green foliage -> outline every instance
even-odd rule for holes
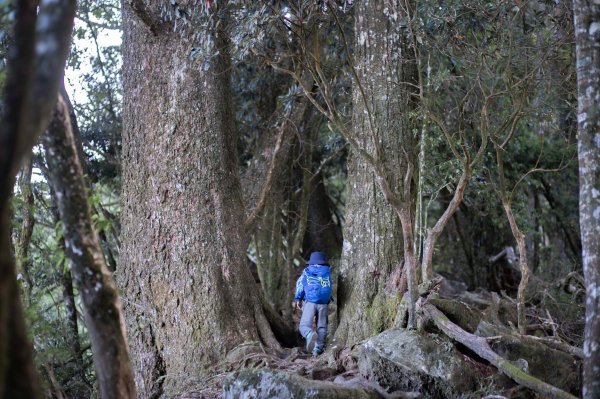
[[[439,216],[450,199],[462,167],[450,150],[449,143],[460,151],[466,146],[475,149],[485,131],[497,146],[506,141],[502,151],[508,196],[512,199],[513,211],[531,249],[530,265],[549,279],[563,275],[579,262],[577,223],[577,176],[574,141],[575,86],[573,49],[569,41],[572,30],[570,11],[565,5],[533,1],[520,7],[501,1],[484,2],[457,0],[440,3],[431,1],[419,2],[417,14],[411,23],[418,37],[425,94],[425,171],[423,193],[430,227]],[[440,243],[436,258],[437,268],[462,278],[474,286],[488,284],[487,258],[505,247],[515,245],[501,202],[496,156],[491,144],[475,171],[458,214]],[[437,116],[445,125],[450,138],[444,137],[438,123],[429,119],[427,113]],[[557,242],[568,243],[561,249],[556,246]],[[519,115],[513,125],[513,115]]]

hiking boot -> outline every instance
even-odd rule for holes
[[[307,334],[306,339],[306,349],[308,353],[312,353],[315,348],[315,346],[317,338],[317,334],[313,331],[312,331]]]
[[[313,357],[316,357],[320,355],[324,352],[324,348],[322,348],[317,345],[316,345],[313,350],[312,353]]]

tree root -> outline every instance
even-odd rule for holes
[[[450,338],[462,344],[471,350],[497,368],[507,376],[519,384],[549,397],[561,399],[575,399],[576,397],[558,388],[540,380],[528,374],[492,350],[486,339],[469,333],[450,321],[441,311],[431,304],[425,303],[422,308],[426,316],[431,319],[436,326]]]
[[[527,337],[522,337],[528,340],[532,340],[540,342],[553,349],[561,351],[569,354],[575,357],[582,359],[584,358],[583,349],[570,345],[563,341],[549,337],[525,336]]]

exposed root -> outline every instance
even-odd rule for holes
[[[427,303],[423,305],[424,314],[431,319],[435,325],[449,337],[454,340],[461,343],[482,358],[486,360],[520,385],[552,398],[567,399],[575,399],[576,397],[556,387],[542,381],[528,374],[518,367],[492,350],[486,339],[469,333],[450,321],[441,311],[434,306]]]

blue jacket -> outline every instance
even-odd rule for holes
[[[332,295],[331,279],[329,267],[325,265],[309,265],[304,271],[297,281],[296,286],[295,301],[304,301],[320,304],[327,304],[330,302]]]

